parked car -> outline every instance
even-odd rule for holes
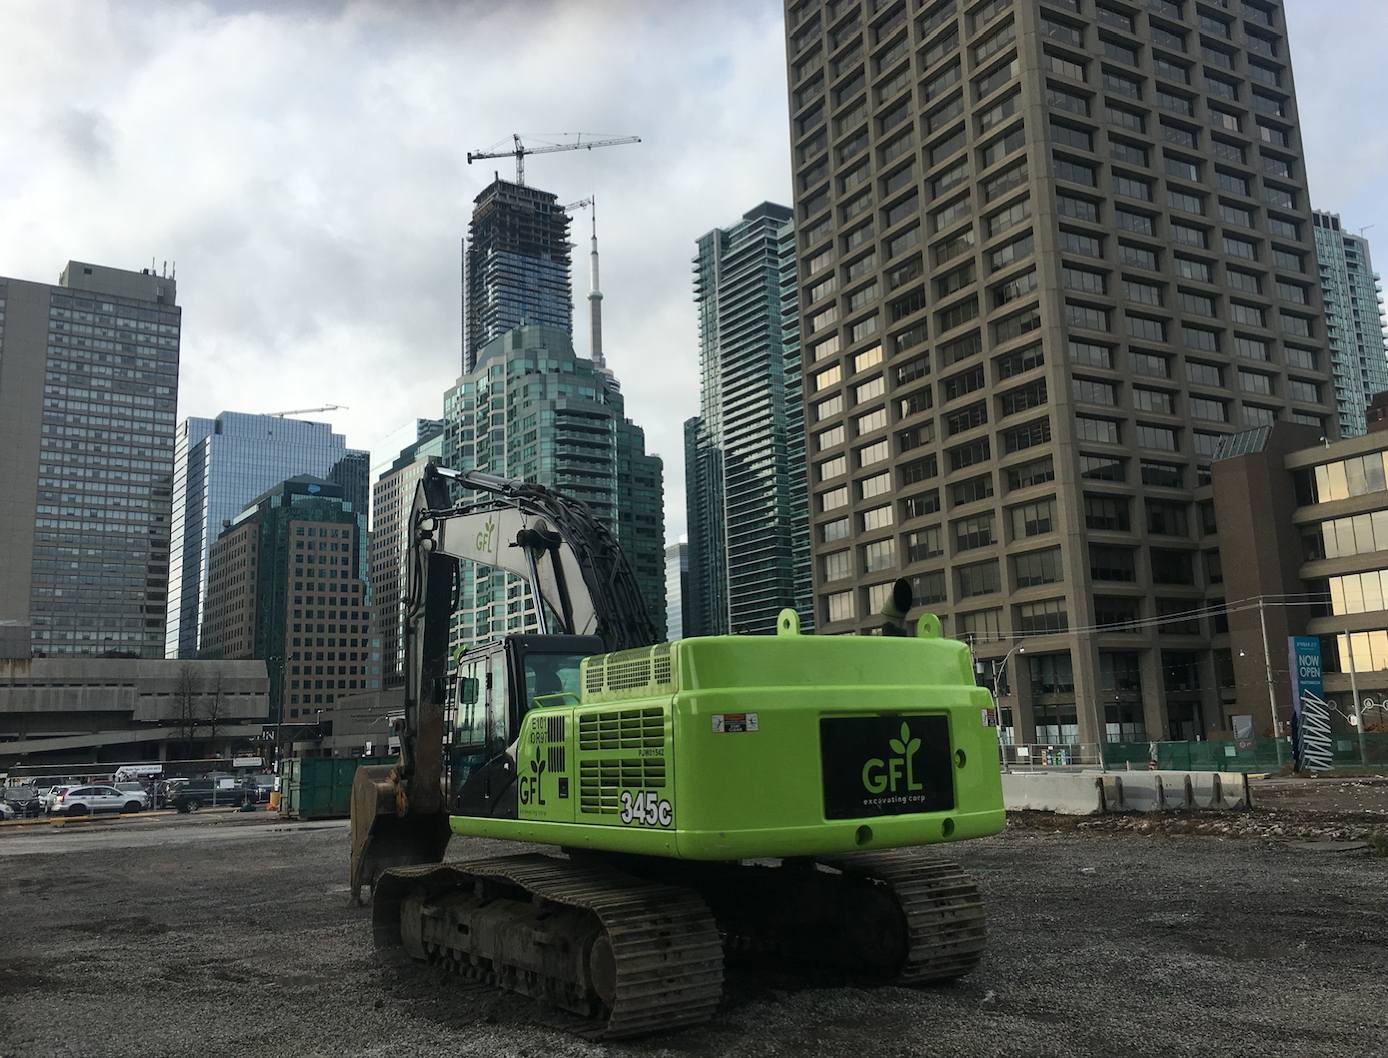
[[[44,798],[44,812],[51,814],[60,796],[71,787],[67,785],[55,785],[49,788]]]
[[[276,787],[277,777],[272,774],[259,774],[245,777],[241,782],[242,787],[246,790],[250,800],[258,804],[268,804],[271,794]]]
[[[113,784],[116,789],[126,793],[133,799],[137,798],[141,801],[142,809],[148,809],[151,804],[150,794],[143,783],[132,781],[117,782]]]
[[[155,783],[153,794],[155,806],[160,809],[172,807],[172,797],[180,787],[190,781],[187,777],[178,776]]]
[[[138,812],[144,810],[144,802],[129,793],[108,785],[67,787],[59,794],[51,810],[52,814],[58,815],[77,816],[100,812]]]
[[[26,785],[6,786],[3,791],[3,801],[14,813],[19,818],[33,818],[42,814],[43,806],[37,791],[33,786]]]
[[[0,800],[0,821],[6,821],[15,818],[17,814],[16,811],[7,800]]]
[[[184,813],[211,806],[237,806],[254,797],[243,789],[232,784],[229,779],[218,778],[214,779],[191,779],[172,788],[168,797],[168,806]]]

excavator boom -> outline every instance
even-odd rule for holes
[[[635,576],[617,540],[592,516],[585,504],[523,480],[429,465],[419,481],[411,510],[405,599],[404,712],[397,725],[401,757],[395,765],[358,769],[352,796],[352,848],[350,882],[354,900],[388,868],[441,861],[449,839],[448,813],[444,800],[444,722],[447,697],[449,630],[459,558],[524,576],[530,582],[541,632],[598,637],[607,651],[651,645],[659,638],[646,610]],[[455,503],[450,481],[483,497]]]

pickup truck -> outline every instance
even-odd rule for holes
[[[227,786],[222,779],[191,779],[185,782],[170,786],[166,794],[165,804],[181,813],[185,813],[206,807],[221,806],[238,806],[254,798],[254,794],[238,785]]]

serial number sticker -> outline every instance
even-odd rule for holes
[[[758,731],[758,713],[747,713],[745,714],[711,714],[712,733],[741,733]]]

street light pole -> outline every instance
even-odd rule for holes
[[[1367,756],[1366,739],[1361,705],[1357,687],[1357,682],[1352,643],[1352,632],[1346,628],[1346,644],[1355,714],[1355,720],[1358,736],[1358,744],[1361,760],[1361,765],[1367,768],[1368,763]]]
[[[1002,740],[1001,709],[999,703],[999,688],[1001,675],[1005,672],[1006,665],[1013,653],[1019,652],[1025,654],[1025,647],[1018,645],[1009,650],[1000,663],[995,666],[992,683],[992,694],[994,702],[994,709],[997,722],[998,739],[1001,753],[1003,753],[1001,748],[1004,744]],[[1014,719],[1014,732],[1015,730],[1015,717]]]

